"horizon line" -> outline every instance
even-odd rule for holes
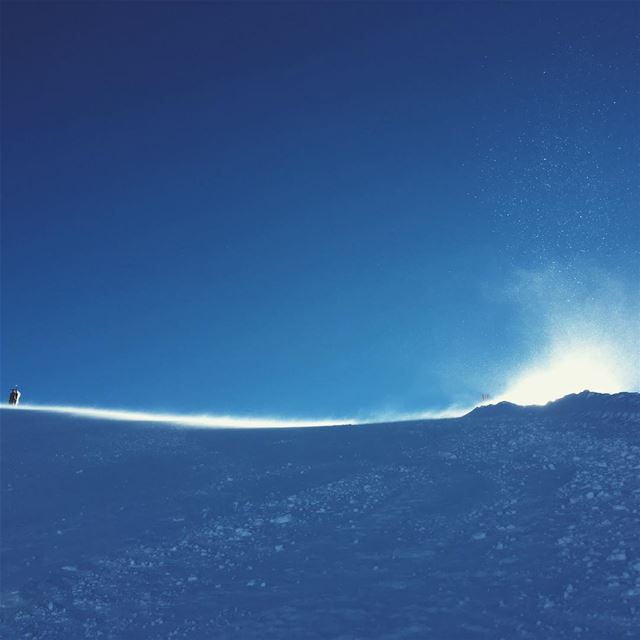
[[[409,414],[393,413],[383,413],[366,418],[346,417],[303,418],[286,418],[270,416],[231,415],[225,414],[219,415],[203,413],[193,414],[186,414],[120,409],[109,409],[94,407],[82,407],[66,405],[49,405],[27,404],[11,405],[7,403],[1,403],[0,408],[22,411],[34,411],[56,413],[104,420],[171,424],[190,427],[211,428],[303,428],[358,425],[417,420],[442,419],[460,417],[473,408],[459,408],[453,407],[438,411],[417,412]]]

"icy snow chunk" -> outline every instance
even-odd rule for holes
[[[612,552],[608,558],[608,560],[613,561],[625,561],[626,559],[626,553],[622,550],[614,550],[616,551]]]
[[[278,552],[282,552],[284,548],[284,545],[280,544],[276,545],[275,546],[275,551]]]
[[[481,540],[486,538],[486,533],[484,532],[478,532],[474,534],[473,533],[472,538],[474,540]]]
[[[289,523],[292,519],[292,518],[290,514],[286,514],[272,519],[271,522],[275,523],[276,524],[284,524]]]

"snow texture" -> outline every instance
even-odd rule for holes
[[[2,599],[0,635],[8,639],[286,639],[405,639],[610,639],[637,638],[640,627],[640,419],[638,394],[593,397],[579,394],[561,411],[556,404],[533,411],[483,408],[462,419],[314,429],[199,430],[159,425],[108,422],[8,409],[2,410]]]

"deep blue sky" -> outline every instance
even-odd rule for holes
[[[19,384],[29,402],[217,412],[318,415],[417,410],[473,400],[504,385],[508,370],[541,347],[529,336],[514,283],[522,272],[545,273],[576,297],[592,296],[589,273],[603,273],[635,292],[638,274],[639,4],[629,3],[236,3],[138,2],[2,3],[2,386]]]

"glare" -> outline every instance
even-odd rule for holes
[[[522,405],[546,403],[568,395],[586,390],[603,393],[614,393],[626,391],[640,391],[640,299],[637,288],[630,288],[610,274],[587,266],[571,273],[553,268],[540,271],[519,272],[513,291],[522,310],[522,326],[526,339],[520,354],[515,354],[516,369],[502,371],[502,382],[489,402],[508,401]]]
[[[572,393],[578,393],[584,390],[605,393],[614,393],[629,390],[629,375],[615,349],[608,345],[576,345],[567,350],[558,348],[542,362],[523,370],[496,401],[505,400],[523,405],[540,405]]]
[[[160,423],[203,428],[283,428],[332,426],[348,424],[354,424],[355,420],[347,419],[306,419],[220,415],[208,415],[170,414],[164,413],[80,407],[69,406],[35,405],[24,404],[17,407],[2,405],[14,411],[24,410],[50,412],[103,420]]]

